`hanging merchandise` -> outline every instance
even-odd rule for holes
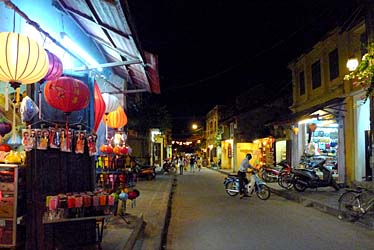
[[[126,125],[127,123],[127,117],[122,107],[119,105],[117,109],[104,116],[104,122],[108,127],[116,129],[120,128]]]
[[[91,134],[87,136],[87,142],[89,153],[90,156],[97,155],[98,151],[97,153],[96,143],[97,139],[97,135],[95,134]]]
[[[55,55],[47,50],[46,51],[46,52],[48,56],[49,65],[48,67],[48,71],[42,80],[39,81],[39,93],[38,91],[39,96],[38,101],[39,99],[39,119],[43,118],[41,116],[42,112],[41,111],[42,107],[41,102],[41,92],[42,94],[41,87],[41,83],[42,85],[44,81],[53,80],[57,79],[58,78],[62,75],[63,71],[63,65],[60,59]]]
[[[36,42],[26,36],[17,33],[7,32],[0,32],[0,48],[5,48],[0,51],[0,81],[9,82],[16,92],[16,99],[17,104],[19,100],[19,88],[21,84],[31,84],[40,81],[46,74],[48,70],[48,57],[46,51]]]
[[[86,131],[81,131],[77,130],[79,131],[75,131],[75,153],[79,154],[83,154],[84,152],[84,148],[86,133]]]
[[[22,122],[28,122],[32,120],[35,115],[39,112],[39,108],[37,106],[30,97],[27,96],[23,98],[20,105],[20,110]]]
[[[11,136],[10,139],[8,139],[7,143],[16,147],[22,144],[22,140],[18,134],[16,128],[16,104],[13,104],[13,116]]]
[[[94,120],[93,133],[97,133],[96,132],[99,126],[103,116],[105,114],[106,108],[106,104],[103,97],[101,93],[98,85],[96,81],[94,83]]]
[[[46,150],[48,147],[48,143],[49,133],[48,129],[35,129],[36,133],[36,145],[37,149],[42,150]]]

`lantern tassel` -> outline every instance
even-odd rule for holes
[[[42,119],[42,101],[41,103],[42,94],[41,96],[42,93],[40,85],[40,82],[39,84],[38,98],[39,114],[39,119]]]
[[[65,128],[66,132],[66,149],[68,150],[70,147],[70,143],[69,139],[70,140],[69,136],[69,132],[68,119],[68,114],[66,114],[66,124]]]
[[[4,95],[5,99],[5,111],[9,111],[9,97],[8,99],[9,92],[9,88],[8,83],[6,83],[5,92],[5,97]]]

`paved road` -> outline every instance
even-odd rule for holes
[[[332,216],[273,195],[266,201],[259,200],[256,196],[241,200],[237,197],[231,198],[224,192],[223,181],[224,175],[208,169],[203,169],[202,171],[193,175],[189,173],[182,176],[178,175],[177,184],[173,200],[172,212],[167,241],[167,250],[236,250],[253,249],[270,250],[275,249],[279,250],[308,249],[317,250],[336,249],[340,250],[351,249],[374,249],[374,231],[365,228],[348,222],[343,222]]]

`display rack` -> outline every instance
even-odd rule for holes
[[[0,164],[0,248],[5,248],[14,249],[16,246],[21,244],[24,239],[23,234],[22,236],[20,225],[23,220],[24,211],[24,207],[20,201],[23,199],[25,186],[24,177],[20,177],[20,168],[18,165],[10,164]]]

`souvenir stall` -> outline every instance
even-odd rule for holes
[[[0,248],[15,248],[21,246],[26,249],[69,249],[83,245],[100,244],[103,232],[105,219],[116,213],[119,199],[125,205],[127,199],[135,200],[139,195],[138,190],[125,190],[120,186],[114,186],[114,179],[111,188],[97,185],[97,177],[95,171],[95,158],[98,153],[96,142],[98,136],[96,132],[103,117],[106,124],[110,127],[122,128],[127,122],[127,118],[121,106],[117,104],[114,111],[105,109],[111,103],[106,103],[94,78],[87,74],[77,77],[62,75],[63,67],[59,58],[52,53],[43,49],[40,45],[23,35],[9,32],[0,32],[0,45],[8,49],[18,45],[18,50],[4,54],[5,60],[0,60],[1,68],[8,71],[0,71],[0,81],[6,85],[2,121],[0,125],[0,139],[9,135],[8,145],[0,144],[0,168]],[[129,153],[123,140],[117,143],[115,138],[108,139],[108,144],[113,144],[116,155]],[[25,84],[29,84],[27,91],[21,92]],[[11,112],[12,123],[5,115]],[[26,72],[27,77],[16,72]],[[126,138],[123,132],[119,137]],[[25,50],[30,56],[25,55]],[[29,57],[28,61],[22,60]]]

